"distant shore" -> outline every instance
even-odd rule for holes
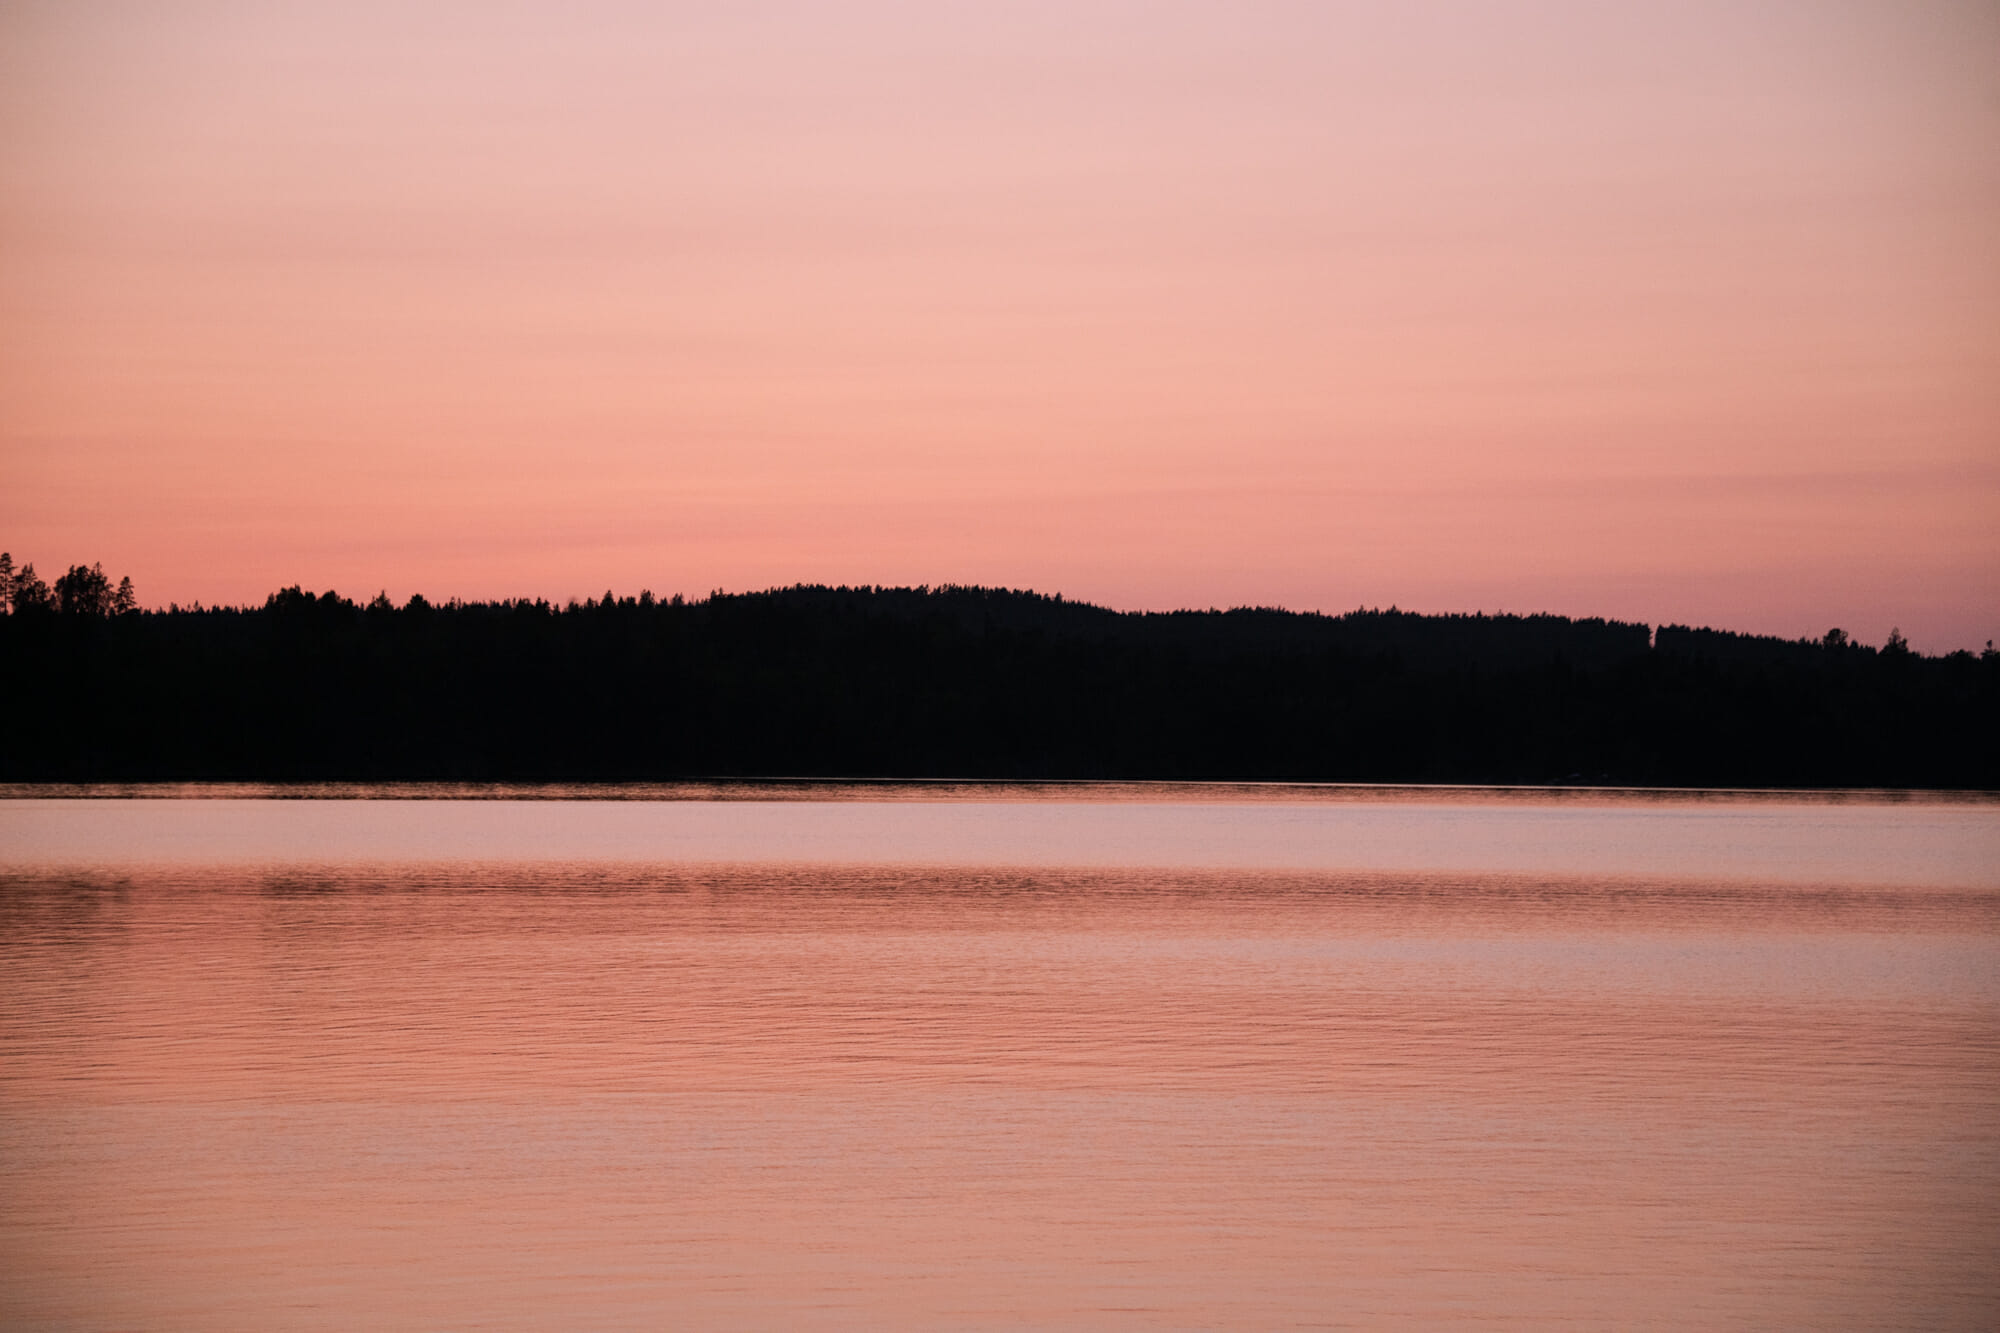
[[[1897,640],[1875,649],[1836,633],[1806,642],[1595,619],[1359,611],[1336,617],[1268,609],[1127,614],[1038,594],[986,588],[799,588],[687,601],[615,596],[562,607],[542,602],[369,604],[288,588],[255,609],[36,609],[0,618],[0,782],[550,783],[1106,782],[1111,781],[1404,784],[1573,789],[1855,789],[1985,791],[2000,788],[2000,654],[1919,655]]]
[[[2000,805],[2000,789],[1697,787],[1152,779],[1063,779],[1041,780],[940,778],[742,777],[664,781],[496,782],[422,781],[272,781],[0,782],[0,800],[328,801],[825,802],[1047,802],[1533,804],[1717,804]]]

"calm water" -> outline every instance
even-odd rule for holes
[[[1011,791],[854,788],[780,793],[839,799],[521,800],[182,799],[0,801],[0,1326],[11,1328],[696,1327],[1301,1327],[1412,1324],[1994,1327],[2000,1300],[2000,803],[1110,787]]]

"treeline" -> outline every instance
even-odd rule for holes
[[[1559,616],[1416,615],[1391,609],[1330,616],[1261,609],[1130,615],[1035,593],[979,588],[793,588],[691,601],[612,596],[561,606],[539,601],[392,605],[286,588],[255,608],[141,610],[94,567],[26,597],[12,565],[0,640],[0,780],[289,779],[607,780],[723,776],[1182,778],[1769,786],[2000,787],[2000,654],[1923,657],[1895,638],[1877,650],[1838,633],[1806,642]]]
[[[33,614],[48,611],[75,616],[106,616],[135,612],[139,606],[130,576],[123,577],[114,590],[100,564],[89,566],[74,565],[56,579],[53,588],[43,580],[31,562],[16,571],[10,552],[0,552],[0,614],[12,613]]]

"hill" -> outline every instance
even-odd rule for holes
[[[1212,778],[1422,782],[1603,782],[1658,785],[2000,787],[2000,655],[1923,657],[1894,642],[1886,649],[1547,615],[1417,615],[1392,609],[1331,616],[1262,608],[1136,614],[1006,589],[797,587],[689,601],[610,596],[564,607],[536,602],[365,604],[291,587],[256,608],[124,610],[106,600],[64,611],[55,598],[0,618],[0,780],[289,779],[611,780],[734,775],[1045,778]]]

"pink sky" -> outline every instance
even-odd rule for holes
[[[795,581],[1012,584],[1130,608],[1252,604],[1548,611],[1881,640],[1893,623],[1929,652],[2000,636],[2000,10],[1989,4],[945,5],[88,4],[0,7],[0,546],[48,571],[79,560],[133,575],[145,602],[257,600],[278,584],[449,597],[734,590]]]

